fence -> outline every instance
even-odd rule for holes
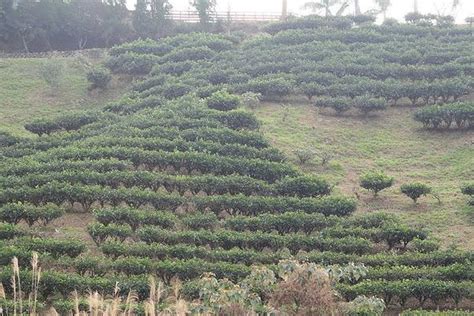
[[[222,21],[243,22],[266,22],[277,21],[281,19],[281,14],[277,13],[268,13],[246,12],[214,12],[210,14],[210,19],[213,21],[224,20]],[[172,11],[166,16],[170,19],[175,21],[190,22],[199,22],[200,20],[198,13],[195,11]]]

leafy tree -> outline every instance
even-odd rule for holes
[[[394,181],[393,177],[386,176],[383,172],[370,172],[363,175],[360,179],[360,183],[361,187],[373,192],[376,197],[379,192],[383,190],[392,186]]]
[[[307,2],[303,5],[303,9],[308,10],[310,10],[314,12],[317,12],[321,10],[324,10],[325,14],[323,14],[327,17],[333,15],[331,9],[333,7],[337,5],[340,5],[339,9],[338,9],[334,15],[339,16],[341,16],[345,10],[349,7],[349,1],[335,0],[321,0],[317,1]]]
[[[39,71],[42,78],[53,90],[58,88],[60,84],[63,74],[63,65],[60,63],[53,61],[47,61],[42,64],[40,69]]]
[[[207,25],[210,21],[211,19],[210,14],[215,10],[216,4],[216,0],[192,0],[190,4],[198,11],[199,16],[201,25]]]
[[[376,0],[376,2],[380,8],[380,9],[383,14],[383,17],[385,21],[386,19],[386,15],[387,11],[391,4],[391,0]]]
[[[164,35],[166,30],[166,27],[169,22],[166,17],[172,7],[168,0],[137,0],[135,11],[133,15],[132,23],[135,31],[140,38],[155,38]]]

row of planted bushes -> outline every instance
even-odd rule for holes
[[[60,161],[52,161],[45,163],[29,159],[21,161],[16,159],[14,163],[3,164],[0,168],[2,175],[9,176],[23,177],[28,174],[37,174],[55,172],[77,171],[84,170],[101,173],[117,171],[132,170],[134,165],[129,161],[112,158],[113,159],[95,159],[93,160],[89,159],[74,161],[76,160]]]
[[[205,140],[189,141],[178,139],[171,140],[167,139],[155,138],[127,137],[118,138],[106,136],[107,137],[98,137],[86,140],[76,147],[111,147],[116,146],[138,148],[146,150],[161,150],[170,152],[177,151],[188,151],[203,152],[225,156],[248,158],[249,159],[260,159],[278,162],[282,162],[285,158],[279,150],[272,148],[264,148],[260,149],[240,144],[232,144],[234,143],[223,144]],[[70,150],[72,147],[55,150],[49,150],[45,155],[49,154],[53,156],[63,151]]]
[[[44,134],[50,135],[53,132],[64,130],[67,131],[71,131],[79,129],[84,126],[98,121],[99,120],[103,120],[112,119],[112,117],[104,115],[102,112],[80,112],[82,113],[66,114],[58,117],[54,119],[39,119],[25,125],[25,129],[40,136]]]
[[[64,214],[64,210],[56,205],[51,203],[45,204],[47,205],[37,206],[26,203],[10,203],[0,207],[0,221],[12,224],[17,224],[21,221],[23,221],[31,227],[36,223],[39,223],[43,225],[47,225],[49,223],[53,220],[60,217]]]
[[[84,243],[78,240],[37,237],[20,237],[15,239],[2,241],[1,244],[1,248],[0,265],[6,265],[10,264],[13,257],[15,256],[22,260],[22,263],[28,263],[31,259],[31,252],[35,251],[39,253],[48,254],[55,258],[58,258],[62,256],[76,257],[85,251],[86,247]]]
[[[217,230],[224,228],[237,232],[264,232],[271,233],[275,231],[282,235],[290,233],[302,232],[309,234],[318,229],[320,237],[333,238],[358,237],[370,240],[378,243],[385,242],[390,249],[400,245],[406,248],[407,244],[415,239],[421,240],[426,239],[427,235],[423,230],[415,229],[397,223],[393,220],[384,221],[385,216],[363,216],[356,218],[343,218],[335,216],[326,217],[317,213],[313,214],[289,212],[280,215],[270,214],[263,214],[255,217],[237,216],[219,222],[218,217],[212,213],[206,213],[188,214],[180,219],[176,216],[166,212],[152,212],[122,208],[116,209],[101,209],[94,212],[99,223],[91,226],[90,233],[96,241],[101,242],[109,238],[124,240],[132,235],[132,231],[136,231],[138,227],[149,225],[167,229],[183,227],[193,230]]]
[[[178,175],[145,171],[110,171],[102,173],[94,171],[71,170],[69,171],[34,173],[21,177],[12,176],[8,177],[0,177],[0,187],[27,186],[33,187],[44,185],[52,181],[63,182],[74,184],[83,184],[107,186],[115,189],[121,186],[128,188],[138,187],[155,191],[163,188],[170,192],[177,192],[182,195],[188,192],[195,193],[204,192],[209,195],[220,194],[233,194],[287,196],[314,197],[328,195],[331,191],[331,187],[325,180],[315,177],[308,176],[286,177],[272,184],[246,176],[231,175],[227,176],[201,175],[192,176]]]
[[[270,243],[284,247],[288,246],[284,240],[286,237],[297,238],[307,238],[309,241],[316,237],[326,239],[350,239],[352,238],[369,240],[376,243],[385,242],[390,250],[397,246],[401,246],[404,248],[412,241],[416,239],[419,243],[428,236],[424,231],[411,228],[400,224],[396,225],[392,224],[390,225],[385,225],[379,228],[369,228],[334,226],[322,229],[318,236],[313,235],[291,234],[280,234]],[[141,239],[150,242],[156,242],[163,241],[165,230],[168,230],[175,226],[170,223],[171,218],[169,218],[159,213],[154,216],[143,215],[141,219],[149,219],[150,223],[133,221],[134,227],[127,224],[105,224],[101,223],[91,224],[88,228],[89,233],[97,244],[99,244],[109,239],[124,241],[127,238],[132,237],[136,234],[132,233],[140,226],[144,227],[142,229],[138,229],[137,233]],[[267,238],[272,238],[277,235],[272,232],[223,230],[217,227],[212,230],[192,230],[186,232],[199,239],[203,238],[203,242],[209,241],[212,245],[216,238],[222,243],[224,237],[229,239],[230,245],[213,245],[217,247],[221,246],[228,249],[234,246],[239,247],[245,242],[246,247],[250,246],[249,242],[253,241],[256,236],[260,236],[262,240],[255,241],[256,245],[260,242],[264,243],[268,242]],[[209,228],[204,226],[209,226],[209,216],[200,216],[200,220],[197,225],[194,218],[184,218],[183,223],[191,222],[191,228]],[[173,244],[179,243],[182,233],[185,239],[189,237],[185,232],[176,232],[179,236],[171,240]],[[234,233],[237,244],[232,244],[233,240],[228,235]],[[290,241],[291,246],[290,250],[294,252],[299,250]],[[100,219],[103,221],[103,214],[98,214]],[[251,241],[247,242],[247,235]],[[277,240],[282,237],[283,241]],[[307,247],[308,243],[304,242]],[[436,244],[431,247],[435,248]],[[332,249],[324,249],[328,251]],[[170,234],[168,237],[172,238]]]
[[[355,285],[346,285],[340,284],[335,287],[346,300],[352,300],[359,295],[376,296],[383,298],[386,304],[397,302],[403,307],[409,298],[416,298],[421,306],[428,300],[430,300],[437,305],[442,302],[452,299],[457,304],[463,299],[473,299],[474,283],[470,281],[457,282],[453,281],[429,280],[411,280],[389,281],[383,280],[377,281],[363,281]]]
[[[234,216],[221,221],[217,215],[213,213],[192,213],[178,216],[169,212],[140,210],[120,207],[121,208],[107,208],[94,210],[95,217],[98,222],[105,225],[113,224],[128,225],[135,231],[138,227],[146,225],[159,226],[163,228],[184,227],[193,230],[207,229],[212,230],[223,227],[230,230],[239,231],[254,231],[271,232],[275,231],[282,234],[301,232],[309,234],[315,231],[330,227],[367,229],[380,228],[392,224],[398,223],[393,217],[383,213],[369,214],[361,216],[341,217],[332,215],[328,216],[319,213],[287,212],[280,214],[261,214],[253,217],[243,216]]]
[[[173,245],[180,244],[208,245],[212,248],[216,248],[221,247],[228,250],[235,247],[245,249],[245,248],[254,249],[261,251],[266,248],[277,250],[283,248],[287,248],[294,254],[301,250],[305,251],[309,251],[317,249],[323,251],[334,251],[346,253],[366,253],[373,250],[373,246],[370,241],[362,238],[353,237],[335,238],[328,238],[298,234],[281,235],[277,234],[257,232],[240,232],[221,230],[212,232],[203,230],[197,231],[171,231],[152,226],[146,226],[137,230],[137,234],[140,239],[148,243],[160,243]]]
[[[262,196],[226,195],[184,197],[174,194],[164,194],[138,188],[124,189],[126,188],[113,189],[105,187],[90,185],[74,185],[58,182],[52,182],[40,187],[26,187],[6,188],[0,192],[0,202],[5,203],[21,201],[39,205],[50,202],[59,205],[66,203],[80,203],[85,210],[89,210],[92,204],[96,202],[105,205],[119,206],[123,202],[132,207],[139,207],[151,204],[154,208],[164,210],[175,210],[181,206],[192,206],[199,210],[209,211],[218,214],[225,211],[233,215],[255,215],[265,213],[282,213],[290,211],[302,211],[308,213],[320,213],[328,215],[348,216],[356,210],[356,202],[352,199],[334,196],[328,196],[320,198],[303,198]]]
[[[432,106],[424,108],[416,112],[413,119],[422,123],[424,127],[435,128],[435,129],[442,128],[451,128],[453,125],[457,128],[468,128],[474,126],[474,103],[455,103],[441,106]]]
[[[183,130],[179,130],[175,124],[169,127],[163,127],[162,124],[155,126],[156,122],[148,122],[143,118],[138,122],[136,128],[131,128],[128,124],[113,126],[109,129],[106,138],[158,138],[173,141],[177,139],[188,142],[204,141],[225,144],[243,145],[260,149],[267,149],[277,155],[276,150],[270,150],[268,141],[259,133],[248,131],[237,131],[229,128],[221,127],[217,124],[213,127],[209,127],[209,122],[206,120],[187,120],[190,126],[182,126]],[[26,155],[32,155],[40,151],[45,151],[51,148],[64,147],[81,138],[89,136],[87,142],[94,143],[104,136],[96,136],[97,132],[92,135],[83,135],[86,131],[80,131],[83,133],[46,136],[34,141],[23,141],[13,147],[9,147],[8,151],[4,151],[2,154],[7,157],[20,157]],[[196,122],[200,123],[196,127]]]
[[[217,175],[229,175],[236,174],[244,176],[249,176],[258,179],[270,182],[274,182],[288,176],[292,177],[298,175],[298,173],[295,168],[288,164],[258,159],[241,158],[222,156],[201,152],[178,152],[180,151],[169,152],[158,150],[145,150],[137,148],[117,146],[107,147],[98,147],[77,147],[59,148],[41,156],[37,157],[36,161],[43,161],[46,166],[53,159],[62,161],[73,160],[95,160],[115,158],[120,160],[131,161],[135,167],[144,166],[151,171],[156,169],[167,170],[171,167],[175,170],[187,170],[187,172],[192,172],[211,173]]]

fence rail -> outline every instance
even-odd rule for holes
[[[215,12],[210,14],[210,19],[213,21],[223,20],[223,21],[246,22],[258,22],[277,21],[281,19],[281,14],[277,13],[268,13],[246,12]],[[195,11],[172,11],[166,16],[171,20],[187,22],[199,22],[200,20],[198,13]]]

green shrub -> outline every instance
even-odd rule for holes
[[[370,172],[363,175],[360,179],[360,186],[370,191],[373,191],[375,197],[379,192],[383,190],[392,186],[394,182],[394,178],[387,176],[381,172]]]
[[[206,101],[209,108],[222,111],[229,111],[235,109],[239,106],[240,102],[240,98],[236,95],[231,94],[226,91],[217,91],[212,94]]]
[[[294,150],[293,152],[296,157],[301,165],[305,165],[316,157],[316,153],[314,150],[307,148],[308,149],[302,148],[300,149]]]
[[[308,176],[302,176],[298,177],[287,177],[275,183],[275,188],[278,194],[283,195],[289,196],[308,197],[312,197],[326,195],[330,194],[331,188],[329,184],[324,180],[319,178]]]
[[[273,74],[271,75],[267,75],[253,79],[248,82],[248,90],[256,93],[260,93],[263,97],[268,98],[282,98],[289,95],[294,91],[295,81],[287,76]]]
[[[418,252],[423,253],[430,253],[438,250],[440,246],[438,242],[436,240],[415,238],[412,242],[413,249]]]
[[[348,111],[352,106],[352,101],[350,98],[346,97],[322,97],[315,101],[315,106],[323,108],[326,107],[332,108],[334,110],[339,114],[341,114],[344,112]]]
[[[367,96],[359,96],[361,97],[356,97],[354,100],[354,107],[355,107],[364,114],[366,115],[371,112],[376,111],[384,110],[387,108],[387,104],[385,99],[381,98],[375,98]]]
[[[41,78],[52,88],[58,88],[61,82],[61,80],[63,76],[63,67],[62,63],[55,61],[51,60],[42,63],[40,68],[39,71]]]
[[[242,105],[250,108],[251,109],[256,109],[260,102],[261,97],[262,97],[260,93],[247,92],[241,95],[241,101]]]
[[[467,195],[474,196],[474,181],[473,183],[469,183],[462,186],[461,191],[463,194]]]
[[[382,315],[386,307],[384,302],[382,299],[375,297],[368,297],[361,295],[362,296],[357,296],[354,300],[349,303],[346,315],[351,316],[378,316]]]
[[[413,183],[409,184],[405,184],[400,187],[401,192],[408,196],[410,198],[416,203],[418,199],[422,196],[425,196],[430,193],[432,189],[428,185],[420,183]]]
[[[112,78],[110,71],[107,69],[102,67],[98,67],[91,70],[87,73],[87,80],[88,80],[90,84],[89,88],[90,90],[97,89],[106,89],[108,85]]]

